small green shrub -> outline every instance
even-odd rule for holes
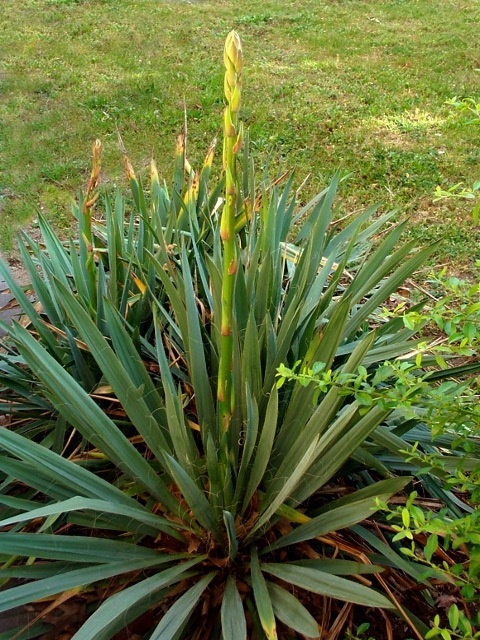
[[[448,628],[442,625],[439,614],[434,617],[434,626],[425,636],[426,640],[438,639],[447,640],[452,640],[456,638],[463,640],[476,638],[480,638],[480,631],[475,631],[469,618],[464,612],[460,610],[455,603],[448,610]]]
[[[178,141],[172,188],[162,184],[153,165],[148,190],[124,156],[132,197],[106,201],[100,216],[96,195],[101,145],[95,144],[92,177],[75,210],[79,224],[79,239],[62,244],[42,218],[43,245],[25,237],[21,253],[31,276],[36,305],[2,267],[27,319],[10,327],[0,368],[4,411],[12,423],[0,431],[0,580],[24,579],[28,582],[2,590],[0,612],[59,594],[75,593],[88,604],[88,618],[73,631],[74,640],[114,638],[122,629],[154,639],[321,637],[339,600],[353,607],[393,609],[418,638],[429,629],[399,601],[391,571],[382,576],[382,567],[396,567],[429,590],[420,565],[400,556],[390,538],[381,538],[370,523],[375,511],[409,483],[418,467],[402,454],[413,437],[427,449],[428,429],[418,419],[406,427],[392,403],[365,402],[354,380],[382,379],[386,360],[410,362],[421,341],[401,317],[382,318],[378,309],[435,249],[417,250],[414,242],[399,243],[405,223],[389,228],[373,249],[371,240],[392,216],[373,217],[373,207],[338,231],[332,221],[338,177],[306,205],[297,207],[291,174],[257,186],[247,138],[239,121],[243,51],[234,31],[226,41],[223,177],[209,185],[213,146],[199,174],[190,169],[182,136]],[[278,389],[278,372],[297,369],[318,375],[317,361],[331,377],[321,389],[292,376]],[[443,490],[433,472],[424,491]]]
[[[474,206],[472,210],[472,216],[475,223],[478,223],[480,214],[480,180],[476,180],[471,187],[465,187],[462,181],[446,189],[444,189],[439,186],[436,187],[434,202],[445,199],[452,199],[456,198],[465,199],[471,201]],[[461,100],[456,97],[446,103],[455,107],[459,112],[464,113],[473,118],[468,124],[480,124],[480,103],[472,98],[465,98]]]
[[[400,505],[395,508],[380,504],[395,533],[391,543],[401,543],[400,552],[425,565],[425,576],[442,579],[456,587],[463,600],[466,613],[459,611],[457,605],[452,605],[448,618],[449,629],[441,625],[440,616],[435,616],[433,627],[425,637],[436,638],[478,637],[478,621],[469,611],[469,603],[476,603],[480,594],[479,574],[480,570],[480,417],[478,401],[478,379],[442,380],[455,357],[469,360],[456,370],[461,376],[478,371],[479,286],[435,275],[432,280],[442,291],[442,297],[420,310],[404,314],[404,326],[434,333],[434,344],[420,341],[414,361],[385,362],[373,375],[364,366],[348,374],[326,370],[324,363],[315,363],[309,368],[299,369],[300,361],[291,369],[283,365],[278,370],[278,387],[293,379],[303,386],[314,386],[314,399],[336,386],[341,394],[353,395],[362,407],[390,407],[395,422],[402,420],[402,437],[413,431],[417,439],[412,445],[395,438],[397,450],[413,475],[426,480],[421,496],[415,491]],[[442,482],[442,493],[435,491],[430,495],[444,498],[435,510],[424,508],[425,488],[434,477]],[[462,510],[457,510],[459,496],[468,498]],[[438,368],[432,372],[432,360]]]

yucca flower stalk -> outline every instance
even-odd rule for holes
[[[80,199],[78,210],[79,238],[80,238],[80,256],[82,266],[86,280],[89,284],[90,294],[93,298],[95,295],[95,268],[93,252],[93,237],[92,226],[93,208],[98,198],[98,185],[100,180],[101,162],[102,145],[101,141],[97,139],[93,144],[92,151],[92,169],[86,192]]]
[[[101,215],[91,216],[100,165],[95,165],[85,198],[78,203],[77,217],[87,230],[81,240],[61,241],[40,215],[41,246],[25,234],[22,252],[39,305],[34,304],[0,261],[0,270],[28,319],[5,328],[7,335],[0,361],[0,411],[10,419],[0,431],[0,583],[11,580],[0,596],[0,614],[31,602],[46,607],[26,633],[52,637],[59,628],[50,611],[69,597],[82,604],[83,616],[68,621],[72,640],[111,640],[129,635],[158,640],[228,640],[342,637],[342,626],[380,607],[387,631],[382,636],[375,623],[374,637],[391,637],[390,609],[403,616],[410,637],[424,638],[430,627],[407,612],[406,591],[425,595],[423,617],[427,622],[438,592],[425,575],[425,567],[399,554],[393,527],[375,512],[415,477],[423,495],[448,505],[447,518],[460,514],[461,501],[444,488],[446,466],[424,471],[424,459],[410,457],[414,441],[419,456],[448,450],[447,464],[461,460],[465,472],[479,467],[478,443],[471,442],[471,455],[460,458],[451,446],[456,434],[433,442],[420,404],[412,417],[394,404],[367,403],[363,381],[375,392],[391,388],[385,362],[399,361],[420,370],[415,358],[421,338],[396,315],[386,319],[380,311],[396,290],[432,255],[435,245],[416,252],[414,240],[402,244],[403,222],[378,235],[393,213],[370,219],[377,209],[373,206],[338,230],[333,227],[338,172],[330,185],[299,208],[290,172],[257,187],[247,135],[244,142],[238,117],[242,66],[240,38],[232,31],[225,46],[224,173],[209,182],[214,143],[198,173],[188,162],[184,132],[177,141],[172,189],[151,165],[150,189],[144,189],[120,141],[131,197],[105,198]],[[478,372],[478,362],[435,372],[444,379]],[[90,251],[95,287],[93,294],[77,251]],[[27,637],[19,627],[7,636]],[[360,381],[352,390],[344,380]]]
[[[85,196],[85,198],[82,204],[82,212],[88,227],[88,233],[91,240],[91,228],[92,208],[98,198],[98,193],[96,193],[100,178],[101,162],[102,145],[101,141],[97,139],[93,144],[92,149],[92,169]]]
[[[223,279],[221,305],[221,335],[217,398],[219,405],[219,415],[223,432],[228,429],[234,406],[234,396],[231,370],[233,350],[232,324],[233,318],[233,294],[238,255],[235,234],[235,223],[237,203],[237,184],[236,167],[237,155],[242,143],[243,129],[238,119],[241,97],[241,81],[243,61],[240,37],[234,30],[228,34],[225,44],[224,53],[225,74],[224,89],[227,104],[224,111],[224,137],[223,160],[225,175],[225,201],[220,224],[220,234],[223,245]]]

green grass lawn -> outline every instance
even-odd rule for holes
[[[414,222],[411,232],[426,240],[446,236],[436,261],[461,271],[480,258],[480,229],[472,224],[468,202],[432,202],[436,184],[470,183],[479,177],[480,127],[468,126],[468,119],[444,103],[451,98],[480,95],[479,1],[475,0],[261,0],[228,2],[158,0],[3,0],[0,33],[0,151],[1,241],[6,249],[12,248],[14,229],[29,225],[39,207],[60,227],[70,225],[69,198],[88,179],[91,142],[98,137],[104,142],[103,178],[106,189],[123,182],[122,165],[117,143],[117,127],[136,169],[143,170],[153,153],[162,174],[169,178],[175,137],[183,125],[185,103],[188,115],[189,154],[192,164],[203,156],[221,121],[223,86],[222,52],[225,35],[234,27],[242,36],[245,58],[243,118],[249,128],[260,168],[272,152],[272,171],[295,166],[299,183],[309,174],[305,197],[321,189],[338,166],[353,174],[343,188],[342,214],[356,212],[377,201],[411,215]]]

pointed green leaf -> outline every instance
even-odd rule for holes
[[[251,556],[250,571],[253,591],[257,612],[263,629],[266,635],[268,640],[277,640],[277,635],[275,619],[271,598],[267,588],[267,584],[260,568],[257,551],[253,546],[251,552]]]
[[[107,599],[90,617],[71,639],[74,640],[109,640],[120,630],[143,613],[156,605],[161,599],[165,589],[174,584],[195,574],[189,570],[205,558],[201,557],[176,565],[119,592]]]
[[[6,611],[53,595],[59,594],[72,588],[89,585],[97,581],[108,579],[127,572],[138,571],[165,562],[165,557],[160,557],[155,560],[137,560],[114,562],[63,572],[62,574],[38,580],[3,591],[0,603],[0,612]]]
[[[248,482],[245,492],[242,508],[242,514],[247,508],[249,503],[262,480],[269,462],[276,431],[278,419],[278,391],[275,386],[271,392],[261,430],[257,449],[253,463],[249,469]]]
[[[333,438],[334,443],[327,444],[327,437],[320,438],[315,454],[316,460],[310,470],[312,478],[307,478],[293,495],[298,502],[302,502],[330,480],[351,455],[379,425],[381,421],[389,415],[390,411],[384,411],[377,407],[373,407],[366,415],[360,417],[355,414],[351,417],[351,427],[344,431],[339,439]]]
[[[63,319],[63,315],[51,294],[48,282],[44,275],[47,270],[47,257],[43,254],[39,254],[36,258],[37,265],[31,254],[36,253],[32,247],[34,244],[25,233],[23,234],[24,242],[20,242],[19,246],[21,258],[24,267],[28,273],[29,280],[35,292],[35,297],[41,304],[44,312],[55,326],[61,326]],[[37,266],[38,262],[42,263],[41,272]],[[26,241],[29,245],[27,249]]]
[[[350,336],[375,309],[379,307],[393,292],[397,290],[414,271],[420,267],[435,250],[438,246],[438,242],[419,251],[402,264],[389,276],[385,279],[364,304],[357,306],[357,310],[351,317],[345,329],[345,336]],[[394,259],[391,266],[395,266],[404,256],[407,252],[404,247],[398,251],[401,255],[395,255]]]
[[[344,575],[354,576],[355,575],[366,575],[380,573],[384,571],[383,567],[376,565],[368,564],[364,564],[360,562],[338,559],[328,559],[300,560],[290,563],[295,565],[312,567],[325,573],[339,576]]]
[[[374,204],[356,217],[343,229],[329,240],[325,251],[325,255],[330,255],[333,251],[341,253],[342,249],[351,237],[355,235],[357,244],[361,247],[367,246],[371,246],[371,238],[375,236],[379,231],[393,217],[399,213],[394,210],[374,218],[381,204]],[[361,231],[361,227],[369,220],[368,226]]]
[[[104,311],[107,324],[109,329],[109,333],[117,355],[129,376],[131,380],[137,388],[143,387],[143,397],[152,414],[160,424],[160,427],[165,419],[165,410],[162,403],[160,395],[139,354],[116,309],[107,301],[105,301]]]
[[[136,380],[131,377],[129,370],[124,367],[120,359],[111,348],[108,342],[72,294],[58,283],[58,290],[57,295],[76,327],[82,339],[89,345],[91,352],[122,405],[140,434],[144,437],[146,443],[161,462],[164,452],[170,452],[170,446],[154,415],[153,415],[144,399],[145,392],[143,379],[145,375],[138,366],[134,367],[133,363],[128,366],[134,373]],[[130,341],[124,330],[117,323],[111,327],[111,331],[120,330],[118,339],[120,343],[124,337]],[[147,388],[147,394],[151,393],[153,402],[157,394],[150,381]],[[155,412],[159,409],[157,397],[153,408]],[[128,351],[132,354],[132,345]],[[129,358],[127,352],[124,357]]]
[[[55,492],[49,495],[55,496],[58,488],[68,488],[68,497],[75,495],[82,495],[89,498],[104,500],[113,504],[121,504],[128,507],[137,506],[136,502],[119,489],[99,476],[51,451],[47,448],[11,430],[0,429],[0,446],[12,455],[17,457],[24,463],[28,463],[35,469],[34,476],[40,472],[45,479],[50,481]],[[0,458],[0,471],[6,464],[17,462],[6,458]],[[22,481],[28,483],[28,478],[22,477]],[[32,482],[36,479],[32,477]]]
[[[332,510],[345,505],[349,505],[358,501],[368,498],[375,498],[381,495],[386,495],[391,496],[403,490],[412,480],[412,476],[399,476],[376,482],[361,489],[330,502],[314,512],[312,517],[324,513],[328,513]]]
[[[406,559],[406,557],[398,553],[388,544],[380,539],[367,529],[359,525],[353,525],[352,530],[362,538],[373,548],[378,550],[381,555],[376,561],[383,563],[385,558],[389,564],[390,563],[406,573],[422,584],[428,585],[428,580],[425,576],[425,571],[424,567],[416,562],[412,562]]]
[[[177,631],[187,622],[199,600],[202,594],[216,574],[212,572],[201,579],[195,586],[191,588],[170,607],[150,637],[150,640],[173,640],[176,636]]]
[[[154,563],[158,556],[158,551],[126,542],[85,536],[60,536],[51,534],[23,533],[15,532],[13,533],[0,533],[0,549],[2,554],[23,556],[83,563],[113,563],[117,561],[127,562],[131,561],[146,560]]]
[[[82,497],[75,497],[48,506],[30,510],[26,513],[14,516],[0,521],[0,527],[27,521],[36,518],[43,518],[52,515],[56,515],[78,510],[91,510],[102,513],[112,513],[125,516],[132,519],[132,531],[135,530],[135,522],[141,522],[150,526],[153,530],[162,531],[180,540],[185,540],[175,529],[170,521],[149,512],[132,501],[132,505],[127,506],[119,502],[113,503],[109,501],[90,499]],[[179,528],[186,528],[180,525]]]
[[[235,522],[233,517],[231,513],[227,511],[223,511],[223,518],[227,534],[229,546],[229,556],[232,560],[236,556],[238,549],[238,542],[236,534],[235,526]]]
[[[391,267],[388,263],[388,259],[391,258],[392,253],[397,249],[400,237],[402,235],[408,220],[396,225],[387,235],[365,262],[356,274],[352,282],[349,286],[349,293],[358,300],[371,292],[382,278],[386,276]],[[408,254],[416,243],[411,241],[399,249]],[[390,264],[398,265],[401,261],[400,253]]]
[[[206,347],[203,341],[197,304],[185,246],[182,247],[182,262],[185,266],[184,273],[185,299],[186,318],[188,327],[188,336],[183,336],[184,340],[188,337],[187,347],[185,355],[188,361],[191,380],[194,389],[200,427],[212,429],[216,426],[215,412],[211,386],[205,358]]]
[[[29,564],[15,565],[0,569],[0,578],[24,578],[29,581],[36,580],[53,576],[72,570],[72,563],[64,561],[52,561],[48,562],[38,562],[35,564]]]
[[[305,566],[299,566],[287,563],[280,564],[274,563],[261,563],[262,571],[269,573],[291,584],[319,594],[368,607],[394,608],[391,602],[385,597],[372,589],[352,581]]]
[[[51,331],[46,328],[42,318],[35,308],[33,303],[25,293],[23,289],[18,283],[2,260],[0,258],[0,275],[5,281],[16,300],[20,305],[24,314],[28,317],[32,324],[38,332],[43,342],[54,352],[60,353],[60,349],[56,338]],[[7,331],[10,329],[7,326]]]
[[[194,480],[200,475],[196,463],[199,456],[192,433],[191,427],[186,424],[182,395],[176,387],[162,341],[162,333],[158,316],[158,311],[154,309],[153,318],[154,322],[156,358],[159,364],[164,396],[166,415],[170,435],[177,459]]]
[[[320,638],[319,626],[313,617],[303,605],[292,595],[288,591],[273,583],[267,581],[267,586],[271,599],[275,616],[288,627],[309,638]]]
[[[262,387],[261,370],[261,359],[259,334],[252,308],[248,317],[243,347],[242,368],[243,378],[255,397],[259,393]]]
[[[247,626],[241,598],[237,589],[235,581],[232,576],[228,576],[226,583],[226,587],[222,601],[221,612],[222,634],[223,640],[247,640]]]
[[[315,439],[302,457],[297,463],[295,469],[290,476],[286,476],[283,486],[279,491],[269,488],[262,500],[262,507],[260,517],[250,531],[249,537],[270,519],[282,503],[288,500],[297,487],[303,477],[304,477],[312,462],[317,440]]]
[[[42,622],[39,622],[34,624],[26,629],[24,624],[12,629],[10,629],[4,632],[0,632],[0,640],[12,640],[13,637],[16,640],[35,640],[42,636],[46,638],[48,633],[54,632],[54,625],[46,624]]]
[[[199,488],[176,460],[167,454],[166,460],[171,476],[176,483],[190,508],[198,522],[218,540],[222,540],[220,532],[219,523],[213,510],[203,491]]]
[[[165,317],[178,332],[182,340],[186,342],[188,338],[188,330],[186,310],[183,298],[181,293],[179,293],[178,287],[183,287],[180,276],[171,269],[166,270],[162,264],[152,255],[147,253],[148,257],[155,269],[155,272],[163,287],[171,307],[173,311],[172,318],[169,319],[168,313]],[[160,311],[163,312],[163,308],[156,296],[153,296],[153,301]],[[178,324],[178,330],[174,323],[173,316]]]
[[[234,499],[234,504],[238,504],[244,494],[252,472],[252,467],[251,460],[256,446],[259,427],[258,405],[255,398],[251,393],[248,383],[245,390],[246,418],[243,428],[245,435],[241,455],[241,459],[237,477]]]
[[[47,388],[50,398],[60,413],[65,416],[66,420],[75,427],[126,474],[141,484],[174,512],[178,510],[178,504],[163,481],[153,470],[150,465],[97,404],[90,397],[71,377],[55,359],[51,357],[25,329],[18,325],[15,328],[15,339],[20,351],[29,365]],[[128,386],[121,391],[129,396],[128,404],[133,403],[138,396],[135,389],[130,395]],[[135,410],[141,410],[141,401]],[[159,449],[157,443],[154,449]],[[142,419],[145,413],[141,413]]]
[[[361,521],[372,515],[377,509],[374,497],[369,497],[331,510],[312,519],[308,522],[297,527],[288,534],[277,539],[270,548],[270,550],[284,547],[290,545],[294,545],[304,541],[313,539],[324,534],[344,528],[348,527]],[[377,495],[379,499],[385,501],[390,497],[390,494]]]

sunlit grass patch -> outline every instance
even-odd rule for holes
[[[434,114],[416,107],[412,110],[394,114],[385,114],[381,116],[372,118],[371,122],[373,128],[397,133],[424,132],[439,131],[446,122],[453,120],[454,116],[450,115],[449,117],[439,114]]]
[[[437,185],[474,181],[478,160],[478,133],[444,103],[451,97],[480,94],[477,41],[478,3],[470,0],[457,7],[443,0],[387,2],[297,0],[294,4],[239,0],[234,6],[227,3],[127,0],[77,2],[73,0],[7,0],[2,4],[4,29],[0,34],[1,63],[0,68],[0,147],[2,211],[0,233],[4,246],[11,247],[12,229],[26,224],[28,208],[34,218],[36,206],[42,206],[50,220],[69,215],[69,206],[52,203],[48,191],[52,182],[69,197],[89,177],[85,161],[91,141],[100,136],[104,144],[104,181],[122,185],[123,176],[118,172],[117,128],[137,166],[146,165],[154,154],[161,175],[169,175],[173,136],[182,129],[186,107],[191,162],[200,161],[204,148],[218,131],[218,116],[222,108],[218,50],[226,33],[235,26],[246,44],[248,71],[244,79],[245,123],[251,129],[253,149],[260,170],[270,156],[277,159],[270,171],[280,171],[287,155],[299,175],[312,174],[305,198],[324,186],[338,166],[353,175],[341,190],[351,211],[377,199],[413,214]],[[439,30],[435,18],[441,13],[443,29]]]

